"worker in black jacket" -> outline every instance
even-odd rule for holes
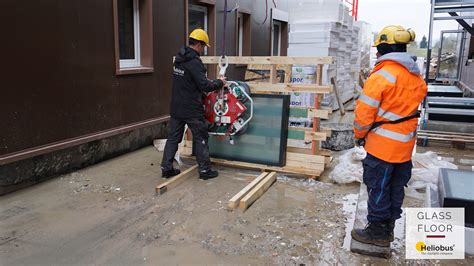
[[[180,170],[173,167],[173,160],[178,148],[178,144],[182,141],[186,123],[191,130],[193,137],[193,143],[198,164],[200,179],[206,180],[218,176],[218,172],[212,169],[209,154],[208,140],[209,136],[204,115],[203,98],[204,94],[210,92],[221,89],[224,86],[225,80],[224,76],[216,80],[209,80],[206,76],[206,70],[200,58],[203,53],[206,46],[209,46],[209,38],[206,32],[201,29],[196,29],[189,35],[189,46],[182,48],[176,56],[173,68],[173,77],[172,94],[170,106],[170,113],[171,117],[169,125],[169,133],[165,148],[161,165],[162,177],[167,178],[180,174]]]

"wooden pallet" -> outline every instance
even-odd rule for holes
[[[421,130],[417,132],[417,145],[422,146],[428,146],[430,142],[434,142],[447,143],[452,145],[450,146],[460,149],[465,149],[468,144],[474,144],[474,134],[467,133],[451,132],[433,131],[425,130]]]
[[[334,57],[271,57],[255,56],[253,57],[227,57],[229,65],[235,64],[240,65],[246,65],[248,69],[268,71],[268,77],[261,79],[254,75],[248,77],[256,80],[247,83],[252,93],[259,94],[287,94],[295,92],[306,92],[315,94],[315,105],[311,108],[305,108],[308,117],[313,120],[313,128],[294,128],[290,127],[289,131],[300,132],[301,137],[301,141],[311,142],[311,147],[308,152],[306,148],[296,148],[287,154],[287,160],[285,167],[278,167],[242,162],[217,159],[211,159],[215,163],[235,167],[239,167],[304,175],[312,177],[319,176],[324,170],[325,166],[330,160],[328,152],[320,149],[320,141],[324,141],[330,134],[330,130],[321,128],[320,125],[320,119],[327,119],[330,113],[328,110],[319,108],[321,103],[323,94],[333,92],[333,85],[322,85],[322,74],[324,65],[332,64],[334,61]],[[316,74],[316,84],[290,84],[292,65],[315,65],[317,69]],[[192,142],[187,141],[181,148],[181,154],[190,156],[192,152]],[[213,65],[218,64],[219,57],[208,57],[204,56],[200,58],[204,64]],[[278,78],[277,73],[285,72],[283,77]]]

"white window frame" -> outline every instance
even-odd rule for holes
[[[279,28],[278,37],[279,35],[278,44],[278,51],[276,56],[282,56],[281,55],[281,50],[282,32],[282,22],[277,20],[273,20],[272,25],[272,29],[271,48],[271,55],[274,56],[276,55],[273,54],[274,48],[275,28],[274,26],[276,25],[280,26],[277,28]]]
[[[237,18],[238,26],[238,36],[237,40],[238,50],[238,56],[243,56],[243,51],[244,27],[244,17],[242,13],[238,13],[238,20]]]
[[[127,68],[142,67],[140,58],[141,58],[140,52],[141,54],[140,47],[140,29],[139,8],[139,0],[133,0],[133,10],[134,20],[133,18],[134,26],[134,52],[135,58],[133,59],[120,59],[120,68]]]
[[[189,9],[190,10],[198,12],[204,13],[204,31],[208,32],[208,8],[203,6],[190,4],[188,7]],[[204,55],[208,55],[208,47],[205,47],[204,51]]]

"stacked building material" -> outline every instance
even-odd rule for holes
[[[323,84],[329,84],[332,77],[336,78],[338,91],[342,102],[346,102],[354,97],[354,90],[359,78],[361,59],[361,46],[359,32],[361,28],[361,24],[355,24],[353,18],[350,16],[348,7],[338,0],[295,0],[295,3],[289,8],[290,20],[289,46],[288,51],[288,56],[332,56],[336,58],[336,63],[330,66],[326,66],[323,72]],[[338,107],[334,93],[324,96],[323,105],[327,105],[336,110]]]

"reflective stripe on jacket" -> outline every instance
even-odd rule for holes
[[[357,102],[355,113],[354,131],[356,138],[366,138],[365,148],[367,152],[382,160],[393,163],[399,163],[409,161],[415,144],[418,121],[416,118],[396,124],[385,124],[373,130],[369,131],[373,123],[383,121],[394,121],[414,114],[427,93],[427,87],[424,81],[420,75],[420,71],[414,59],[408,53],[389,53],[379,58],[375,67],[364,86],[363,92]]]

